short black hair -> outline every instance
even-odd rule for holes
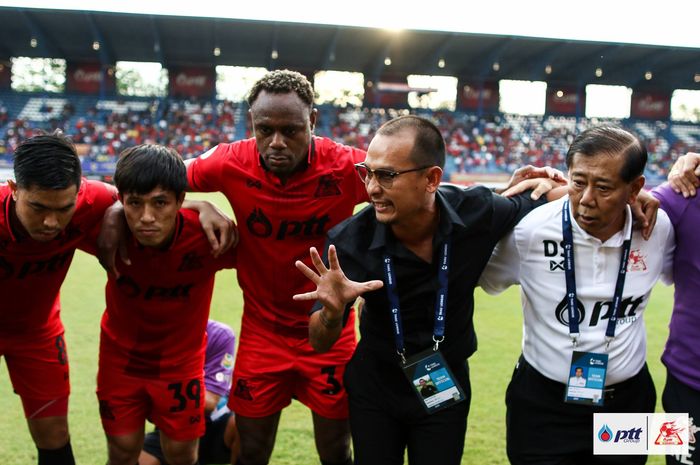
[[[400,132],[405,129],[412,129],[415,135],[414,146],[411,153],[411,157],[414,162],[421,166],[438,166],[444,169],[445,159],[445,141],[438,127],[431,121],[423,117],[412,115],[406,115],[388,121],[378,129],[376,135],[392,136]]]
[[[25,140],[15,149],[13,157],[15,181],[20,188],[28,189],[34,187],[47,190],[62,190],[74,185],[78,188],[80,187],[82,173],[81,168],[81,162],[77,154],[76,149],[72,141],[57,130],[50,134],[40,134]]]
[[[646,148],[637,136],[621,127],[610,125],[605,125],[587,129],[577,136],[572,143],[566,155],[566,165],[570,170],[574,155],[579,154],[590,157],[602,154],[607,154],[613,156],[620,154],[626,158],[620,173],[620,177],[624,182],[629,183],[643,174],[648,157]]]
[[[114,178],[115,185],[121,194],[146,194],[158,187],[174,192],[177,197],[188,189],[186,168],[182,159],[175,150],[161,145],[149,144],[143,144],[126,149],[121,153],[117,163]]]
[[[251,108],[261,91],[264,91],[275,94],[283,94],[295,92],[304,103],[310,108],[313,106],[314,98],[314,93],[312,85],[306,77],[300,73],[286,69],[270,71],[266,74],[255,83],[248,94],[247,101]]]

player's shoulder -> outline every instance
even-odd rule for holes
[[[364,160],[366,153],[359,149],[336,142],[328,138],[315,136],[313,139],[314,148],[316,156],[320,164],[324,166],[333,166],[337,167],[346,166],[352,166],[357,162]]]
[[[213,147],[198,157],[199,160],[204,161],[213,158],[222,161],[244,163],[248,160],[257,160],[258,154],[255,138],[250,138],[228,143],[221,143]]]
[[[446,183],[442,183],[438,189],[438,196],[440,200],[446,204],[445,207],[449,206],[465,225],[470,234],[479,234],[488,231],[495,211],[495,203],[498,195],[493,193],[490,189],[482,185],[464,186]]]
[[[118,199],[118,192],[115,186],[101,181],[82,178],[77,198],[77,206],[79,207],[84,204],[89,205],[93,205],[99,203],[106,203],[110,204],[114,202]]]
[[[9,220],[6,214],[7,212],[6,204],[9,200],[11,196],[11,190],[7,184],[0,186],[0,237],[4,236],[5,234],[9,233],[9,229],[4,226]]]
[[[177,226],[178,230],[176,233],[178,242],[191,247],[198,245],[208,245],[208,241],[206,235],[203,230],[199,218],[199,212],[185,208],[181,208],[179,211],[179,217]]]
[[[565,196],[562,198],[548,202],[530,211],[527,215],[522,218],[515,228],[518,231],[537,231],[550,225],[554,225],[560,231],[562,210],[564,203],[569,197]]]

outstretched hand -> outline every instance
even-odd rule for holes
[[[335,246],[331,245],[328,250],[329,268],[324,264],[316,248],[312,247],[310,251],[311,259],[316,271],[300,261],[296,261],[295,266],[310,280],[317,286],[315,291],[294,295],[293,299],[298,301],[311,300],[318,300],[322,305],[336,316],[342,315],[346,305],[363,294],[383,287],[383,283],[380,279],[364,282],[358,282],[350,280],[346,277],[340,266]]]

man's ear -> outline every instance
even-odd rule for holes
[[[14,200],[16,201],[17,199],[16,195],[17,191],[17,185],[14,180],[9,179],[8,178],[7,183],[11,190],[13,199]]]
[[[427,191],[431,193],[435,192],[438,188],[442,180],[443,170],[438,166],[434,166],[427,169],[426,176],[428,180],[427,188],[426,186]]]
[[[178,208],[180,208],[185,200],[186,192],[181,192],[178,196],[177,198]]]
[[[645,184],[645,178],[642,174],[639,177],[633,180],[630,184],[631,187],[630,196],[627,203],[632,204],[637,201],[637,197]]]
[[[310,112],[309,118],[310,122],[310,129],[313,134],[314,131],[318,116],[318,111],[316,108],[312,108]]]

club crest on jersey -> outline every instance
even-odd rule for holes
[[[189,252],[184,255],[181,263],[178,268],[177,272],[183,272],[196,270],[204,267],[202,260],[203,257],[199,255],[195,252]]]
[[[642,253],[640,249],[635,249],[630,251],[627,272],[646,271],[647,267],[645,261],[645,257]]]
[[[333,174],[328,174],[320,177],[319,179],[319,183],[314,195],[316,198],[321,197],[325,197],[341,195],[342,193],[339,186],[341,179],[337,177]]]

